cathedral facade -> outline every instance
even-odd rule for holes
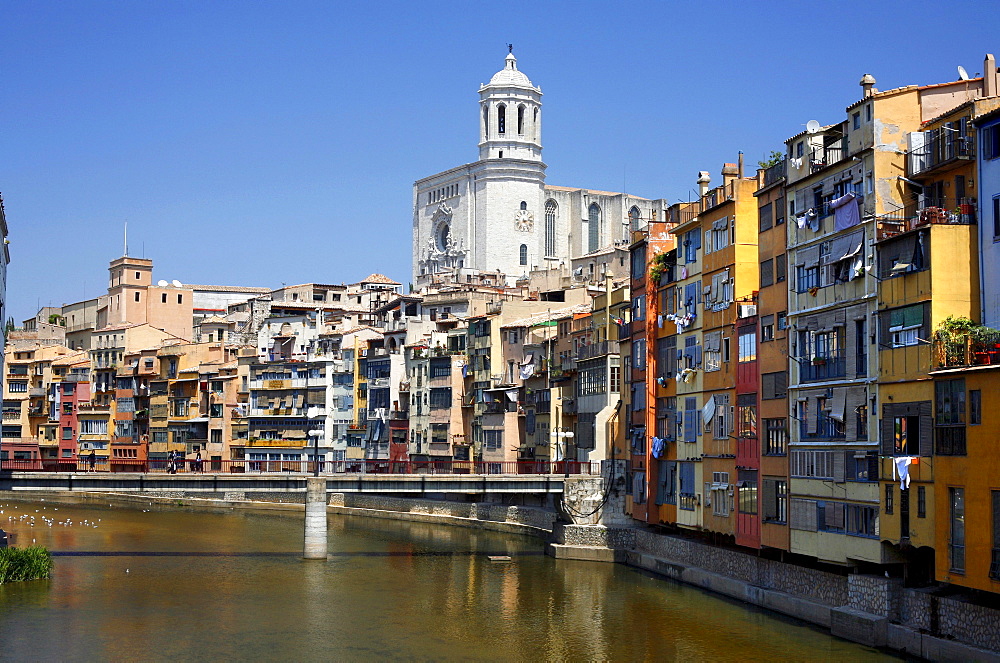
[[[416,181],[413,188],[413,282],[418,288],[435,281],[462,279],[463,275],[484,272],[502,272],[510,283],[531,271],[568,265],[569,260],[630,239],[630,231],[642,228],[650,220],[662,215],[668,203],[617,193],[545,184],[546,165],[542,160],[542,93],[517,66],[517,60],[510,52],[503,68],[479,89],[479,160]]]

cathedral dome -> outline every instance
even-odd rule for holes
[[[505,68],[496,73],[491,79],[488,85],[493,86],[514,86],[533,87],[531,82],[526,75],[517,69],[516,58],[511,52],[505,59]]]

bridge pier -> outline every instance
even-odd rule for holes
[[[328,555],[327,518],[327,508],[326,477],[309,477],[306,481],[304,550],[304,559],[313,559],[326,560]]]

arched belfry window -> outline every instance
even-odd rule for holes
[[[634,232],[638,231],[640,229],[641,217],[641,213],[638,207],[634,206],[629,210],[629,226],[631,231]]]
[[[502,104],[500,104],[497,109],[497,118],[498,134],[505,134],[506,107]]]
[[[528,248],[526,244],[521,244],[519,251],[519,265],[528,265]]]
[[[484,138],[489,138],[489,128],[490,124],[489,121],[489,110],[487,106],[484,106],[483,110],[484,132]]]
[[[525,201],[521,201],[520,204],[520,210],[527,210],[527,204]]]
[[[539,110],[536,106],[533,113],[533,134],[534,140],[538,141],[540,136],[539,117]]]
[[[517,131],[518,135],[524,135],[524,120],[525,108],[523,105],[519,105],[517,111]]]
[[[554,257],[556,253],[555,245],[556,243],[556,219],[557,205],[555,201],[550,199],[545,203],[545,215],[544,219],[545,223],[544,229],[545,233],[545,255],[548,257]]]
[[[600,228],[601,212],[600,208],[596,203],[592,203],[589,207],[588,212],[588,253],[597,250],[600,246]]]

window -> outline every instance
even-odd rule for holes
[[[749,332],[740,332],[738,339],[738,362],[741,363],[756,361],[756,332],[752,328]]]
[[[991,490],[992,532],[992,562],[989,571],[989,578],[996,580],[1000,579],[1000,490]]]
[[[497,118],[498,134],[505,134],[506,128],[505,124],[506,120],[506,108],[504,104],[500,104],[497,109]]]
[[[7,386],[9,393],[27,393],[28,389],[28,383],[25,381],[9,381]]]
[[[117,412],[134,412],[134,399],[132,398],[122,397],[124,398],[118,398],[116,402],[116,408]]]
[[[809,290],[815,287],[819,288],[819,267],[807,267],[801,265],[797,267],[797,292],[801,293]]]
[[[733,415],[732,409],[729,403],[729,394],[716,394],[714,397],[716,410],[714,418],[713,435],[713,439],[728,439],[733,427],[732,419]]]
[[[640,229],[641,221],[641,212],[637,207],[633,206],[629,211],[629,223],[631,232],[636,232]]]
[[[81,435],[107,435],[108,431],[108,421],[97,419],[93,420],[87,419],[81,419],[79,422]]]
[[[698,258],[698,251],[701,247],[701,230],[696,228],[683,234],[683,238],[684,256],[686,264],[696,262]]]
[[[953,379],[935,381],[935,443],[936,453],[940,455],[966,455],[965,422],[965,379]]]
[[[926,491],[925,486],[917,486],[917,518],[926,518]]]
[[[741,438],[757,438],[757,417],[756,394],[739,394],[737,398],[738,413],[737,414],[737,435]]]
[[[494,451],[501,449],[503,445],[503,429],[487,429],[482,431],[484,449]]]
[[[993,126],[985,127],[981,130],[983,138],[983,144],[982,149],[984,158],[990,160],[1000,158],[1000,124],[994,124]]]
[[[526,244],[521,244],[519,248],[519,265],[528,265],[528,248]]]
[[[974,425],[978,425],[982,423],[981,406],[981,390],[969,390],[969,424]]]
[[[739,480],[737,486],[739,493],[739,512],[743,514],[752,515],[757,515],[758,511],[758,486],[757,477],[758,475],[756,470],[738,470],[738,477]]]
[[[894,511],[894,489],[895,485],[894,482],[890,482],[885,485],[884,507],[886,515],[892,515]]]
[[[517,111],[517,131],[518,135],[524,135],[524,114],[525,108],[523,105],[519,105]]]
[[[786,454],[787,438],[787,418],[772,418],[763,420],[764,426],[764,440],[763,451],[764,455],[775,456],[782,456]]]
[[[137,290],[134,294],[134,300],[135,302],[139,302],[140,300],[140,294]]]
[[[705,494],[713,510],[713,515],[727,517],[732,509],[732,490],[729,484],[729,472],[712,472],[712,483],[706,482],[705,490]]]
[[[804,153],[804,141],[799,141],[795,146],[795,153],[796,157],[803,157]]]
[[[761,375],[762,393],[762,399],[765,400],[783,398],[787,396],[788,375],[786,371],[779,371],[781,372],[765,373]]]
[[[548,200],[545,205],[545,239],[545,255],[552,258],[556,253],[555,245],[556,233],[556,217],[557,205],[554,200]]]
[[[600,220],[601,212],[600,208],[596,203],[592,203],[589,207],[588,212],[588,253],[597,250],[600,246]]]
[[[993,237],[994,241],[1000,239],[1000,196],[997,196],[992,199],[993,223]],[[1000,133],[1000,127],[994,127],[995,133]]]
[[[918,454],[919,426],[920,420],[918,416],[898,416],[893,418],[893,427],[894,455],[905,456],[911,456]]]
[[[760,231],[763,232],[771,228],[773,223],[773,208],[772,203],[767,203],[767,204],[759,208],[759,213]]]
[[[73,436],[73,429],[70,427],[62,427],[62,440],[71,440]]]
[[[811,478],[818,478],[830,480],[834,479],[834,451],[791,451],[790,456],[790,472],[792,477]]]
[[[768,259],[760,263],[760,286],[761,288],[769,286],[774,283],[774,266],[773,259]]]
[[[774,315],[767,315],[760,318],[761,330],[761,342],[773,341],[774,337]]]
[[[950,503],[950,529],[949,550],[950,570],[957,572],[965,572],[965,566],[964,488],[951,487],[949,491]]]
[[[632,317],[633,321],[639,321],[645,319],[646,306],[645,295],[636,296],[632,301]]]
[[[783,311],[776,314],[776,322],[778,331],[786,330],[788,326],[787,323],[787,317],[786,312]]]
[[[848,504],[845,505],[846,517],[846,532],[848,535],[859,536],[870,538],[877,538],[877,520],[878,508],[873,506],[867,506]]]
[[[183,296],[182,294],[178,294],[177,297],[177,304],[182,304],[183,302]]]
[[[856,130],[860,129],[861,123],[861,116],[860,111],[853,113],[852,117],[853,125],[853,129]]]
[[[164,303],[164,305],[167,301],[167,293],[161,293],[161,303]]]
[[[762,501],[763,518],[765,522],[780,523],[787,523],[788,500],[787,481],[783,479],[774,479],[764,478],[762,488],[761,503]]]
[[[786,254],[780,254],[774,258],[774,268],[775,282],[784,282],[786,279]]]

